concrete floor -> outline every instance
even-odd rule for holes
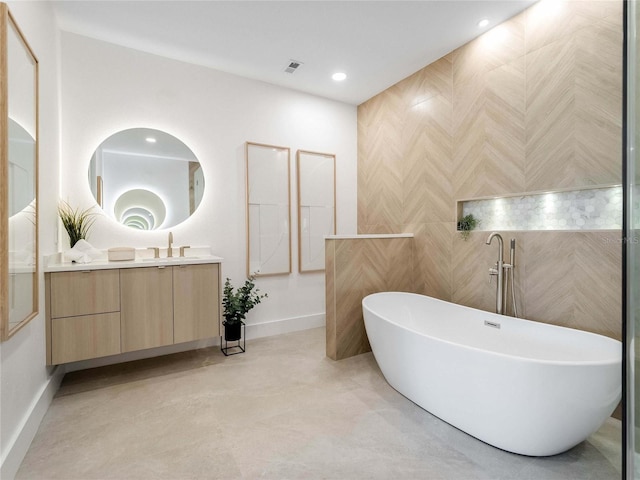
[[[325,329],[317,329],[250,341],[244,354],[224,358],[217,347],[67,374],[19,471],[17,479],[342,479],[414,479],[489,480],[620,479],[620,421],[610,419],[596,434],[568,452],[553,457],[533,458],[508,453],[484,444],[426,412],[392,389],[384,380],[371,353],[336,362],[325,357]]]

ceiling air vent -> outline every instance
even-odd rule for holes
[[[304,63],[296,60],[290,60],[289,65],[283,70],[287,73],[293,74],[293,73]]]

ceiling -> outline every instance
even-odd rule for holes
[[[474,0],[372,1],[362,0],[340,1],[180,1],[56,0],[51,2],[62,30],[163,56],[209,67],[222,71],[356,105],[361,103],[529,6],[537,0]],[[284,72],[292,59],[303,63],[293,74]],[[341,82],[332,81],[331,75],[338,70],[347,73],[347,79]],[[489,20],[489,26],[480,28],[476,25],[483,17]]]

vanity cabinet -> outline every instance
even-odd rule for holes
[[[64,363],[120,353],[120,279],[118,270],[55,272],[47,275],[47,303],[48,331],[51,343],[50,354],[50,363],[55,364]]]
[[[214,337],[219,336],[221,312],[220,266],[217,262],[196,264],[149,266],[122,268],[49,272],[45,273],[47,346],[47,364],[54,365]]]
[[[121,289],[121,301],[122,353],[149,348],[169,345],[174,343],[173,320],[172,271],[173,267],[161,267],[154,267],[123,269],[120,271]]]

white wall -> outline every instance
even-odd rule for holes
[[[13,478],[58,385],[60,374],[52,375],[53,369],[45,368],[44,285],[42,272],[40,278],[40,314],[5,343],[0,343],[0,452],[1,466],[0,477],[4,479]],[[9,7],[39,61],[40,75],[40,176],[39,199],[40,215],[39,219],[40,255],[55,253],[56,219],[55,209],[58,196],[59,122],[59,102],[58,35],[51,6],[45,2],[9,1]]]
[[[205,191],[201,206],[189,220],[173,228],[174,245],[211,245],[214,253],[224,258],[223,277],[229,276],[236,285],[244,280],[246,264],[245,187],[244,143],[248,141],[291,147],[292,185],[292,264],[297,265],[295,154],[297,148],[337,154],[337,211],[338,233],[356,233],[356,202],[357,130],[356,107],[251,80],[121,47],[69,33],[62,32],[62,182],[61,197],[75,206],[86,207],[94,203],[87,180],[89,162],[96,147],[110,135],[122,129],[142,127],[164,130],[182,140],[200,160],[205,178]],[[320,273],[302,275],[295,273],[285,276],[259,278],[257,286],[270,297],[248,315],[249,332],[254,336],[279,332],[324,322],[324,275]],[[135,231],[102,217],[96,224],[87,240],[99,249],[117,246],[166,246],[168,230],[151,232]],[[68,248],[67,237],[64,232],[62,249]],[[279,324],[265,324],[290,319]]]

